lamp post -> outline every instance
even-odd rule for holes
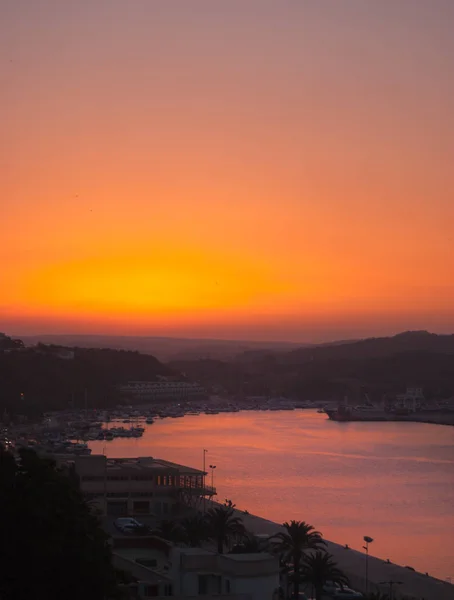
[[[214,492],[214,469],[216,469],[216,465],[211,465],[210,463],[209,467],[211,470],[211,482],[212,492]]]
[[[366,584],[366,595],[368,592],[368,550],[369,544],[373,542],[373,538],[369,536],[364,536],[363,539],[365,543],[365,546],[363,546],[363,549],[365,549],[366,553],[365,574]]]
[[[380,582],[380,585],[389,585],[389,599],[392,600],[393,600],[394,597],[393,592],[393,586],[396,585],[400,585],[404,582],[391,580],[390,581]]]
[[[206,454],[208,451],[207,449],[203,449],[203,477],[202,484],[203,488],[202,492],[203,496],[203,511],[205,514],[206,508],[205,485],[205,481],[206,473],[205,475],[206,463]]]

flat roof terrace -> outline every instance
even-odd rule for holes
[[[195,475],[202,476],[207,474],[201,470],[161,459],[150,457],[139,457],[137,458],[110,458],[106,459],[106,465],[108,470],[117,470],[126,469],[150,471],[150,470],[165,471],[174,470],[174,471],[184,475]],[[88,457],[82,457],[85,459],[96,458],[103,455],[93,455]]]

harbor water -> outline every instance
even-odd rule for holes
[[[116,438],[112,441],[93,441],[89,443],[92,452],[114,457],[154,456],[198,468],[203,467],[203,448],[207,450],[206,457],[207,483],[211,484],[212,473],[219,500],[232,499],[239,508],[277,522],[293,519],[304,520],[314,525],[328,539],[361,550],[363,535],[371,536],[374,540],[370,547],[371,554],[408,566],[441,579],[454,578],[454,427],[405,422],[336,423],[313,410],[270,411],[253,411],[207,415],[189,415],[179,418],[158,419],[152,424],[142,424],[146,429],[142,438]]]

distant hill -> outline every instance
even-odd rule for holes
[[[65,409],[72,405],[79,408],[84,408],[86,399],[88,407],[112,406],[120,402],[113,385],[133,380],[156,380],[158,376],[173,375],[174,371],[161,363],[153,356],[130,351],[121,351],[106,349],[67,348],[41,345],[35,348],[16,349],[0,351],[0,409],[26,414],[39,413],[46,410]]]
[[[287,345],[273,344],[268,347],[243,347],[243,351],[237,352],[243,342],[219,342],[223,358],[200,356],[199,341],[204,348],[216,346],[217,340],[180,340],[173,338],[119,338],[89,336],[93,344],[116,340],[118,344],[157,343],[174,353],[178,345],[183,356],[164,365],[152,355],[124,350],[54,347],[53,351],[46,350],[41,353],[31,348],[22,348],[20,341],[2,338],[4,350],[0,350],[0,412],[5,405],[17,409],[19,401],[26,412],[65,408],[72,402],[81,409],[87,389],[88,406],[111,406],[119,403],[113,385],[133,379],[152,380],[158,376],[180,372],[210,389],[235,395],[283,395],[306,400],[338,400],[345,395],[353,397],[359,402],[364,400],[364,392],[377,401],[385,394],[403,392],[408,384],[423,386],[426,398],[444,398],[454,396],[454,335],[437,335],[422,331],[402,333],[392,337],[376,338],[297,348],[292,344]],[[72,339],[85,340],[88,336],[50,336],[63,342]],[[185,343],[188,357],[183,348]]]
[[[200,339],[142,336],[79,335],[66,334],[58,335],[43,334],[32,336],[22,336],[22,339],[27,346],[34,345],[39,342],[50,344],[56,344],[64,346],[73,346],[89,348],[105,348],[129,350],[135,350],[155,356],[162,361],[206,358],[217,359],[230,359],[245,351],[252,351],[264,349],[277,350],[291,350],[302,346],[301,344],[289,342],[271,342],[232,340]]]
[[[230,393],[248,395],[286,395],[308,400],[338,400],[345,395],[353,396],[359,402],[364,400],[363,392],[367,392],[372,399],[378,400],[386,393],[396,393],[404,391],[407,385],[421,385],[429,398],[454,396],[454,335],[438,335],[425,332],[406,332],[389,338],[372,338],[358,341],[316,346],[283,352],[267,351],[245,353],[234,360],[226,361],[214,360],[176,361],[169,364],[174,368],[185,372],[205,385],[218,384]]]
[[[283,360],[294,363],[303,362],[309,360],[347,359],[358,359],[384,357],[404,352],[423,352],[454,353],[454,335],[442,335],[430,333],[426,331],[407,331],[391,337],[371,338],[355,341],[348,341],[322,345],[309,348],[299,348],[284,355]]]

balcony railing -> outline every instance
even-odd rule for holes
[[[217,494],[216,489],[215,487],[204,485],[206,486],[184,486],[180,488],[181,491],[188,492],[196,495],[205,496],[210,496],[215,495]]]

